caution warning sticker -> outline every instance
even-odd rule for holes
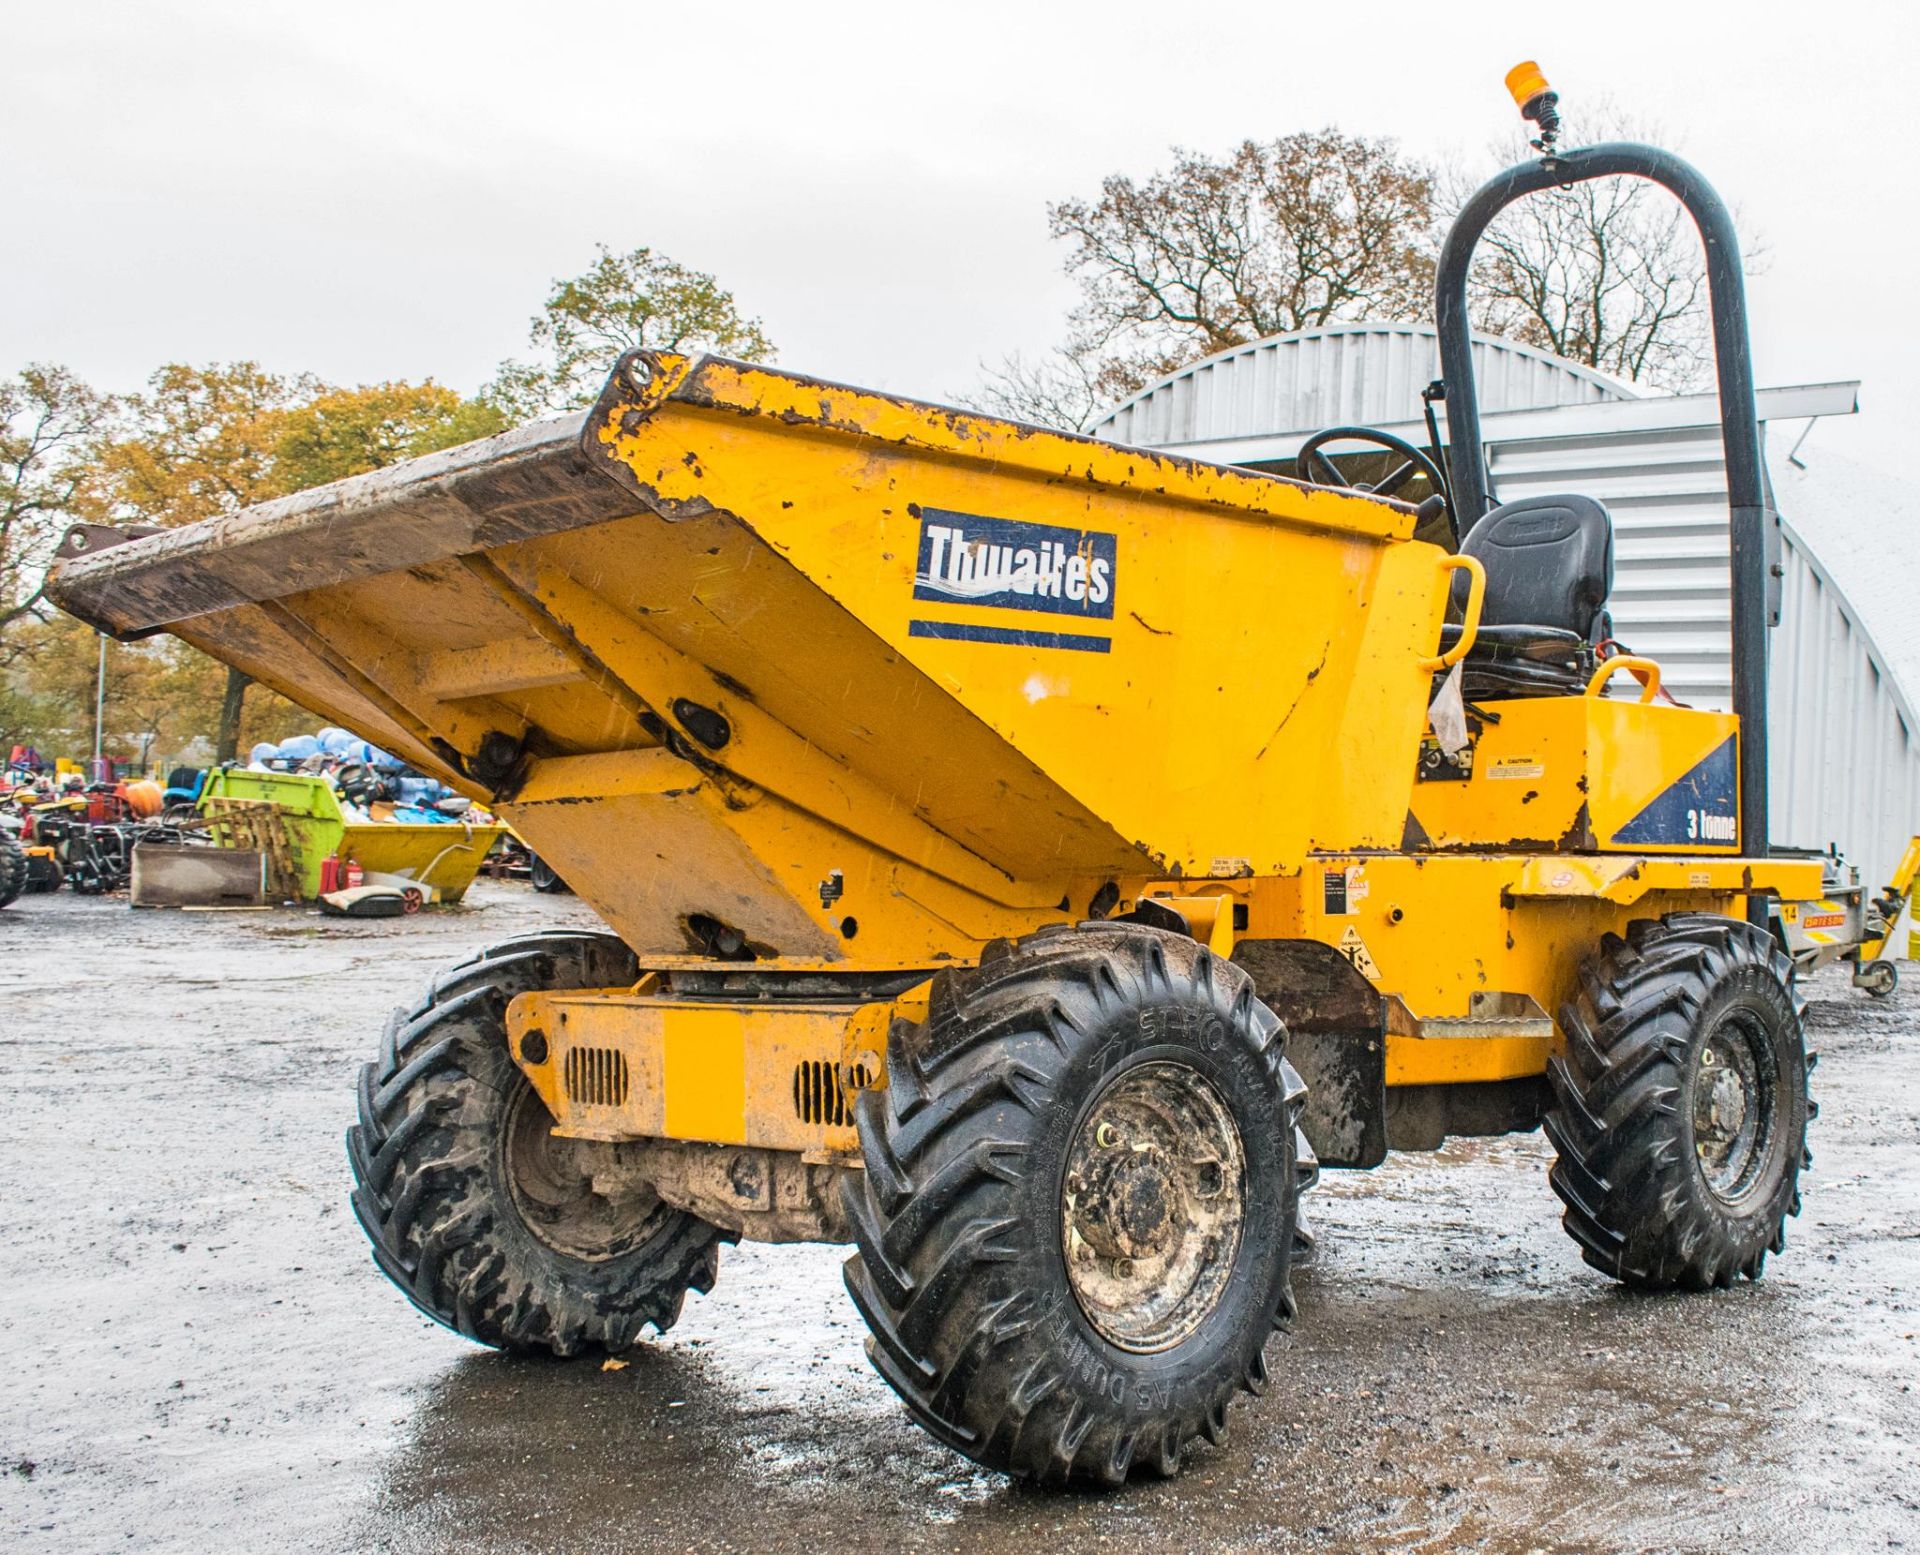
[[[1346,957],[1363,976],[1376,981],[1379,976],[1379,970],[1357,929],[1350,925],[1343,932],[1337,948],[1340,954]]]
[[[1358,865],[1329,867],[1323,871],[1323,910],[1328,916],[1350,915],[1358,911],[1358,905],[1370,894],[1364,866]]]

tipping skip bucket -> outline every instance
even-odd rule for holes
[[[1132,880],[1296,870],[1310,850],[1399,847],[1449,576],[1442,551],[1414,540],[1407,505],[1128,449],[718,359],[634,353],[622,360],[595,409],[58,565],[50,588],[63,607],[117,633],[165,628],[495,807],[637,950],[920,965],[968,955],[1009,924],[1101,909]]]
[[[323,861],[334,854],[357,861],[366,872],[398,875],[434,887],[444,902],[458,902],[473,881],[480,864],[506,828],[462,823],[355,823],[346,819],[333,786],[318,776],[218,768],[210,773],[199,803],[211,816],[216,840],[226,843],[218,813],[221,800],[245,800],[272,803],[279,811],[292,856],[288,862],[298,880],[301,899],[312,900],[320,894]]]

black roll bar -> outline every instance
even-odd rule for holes
[[[1472,257],[1483,232],[1506,206],[1526,195],[1607,176],[1639,176],[1664,186],[1681,201],[1696,225],[1705,249],[1730,512],[1733,709],[1740,721],[1740,820],[1743,851],[1751,857],[1768,855],[1768,528],[1773,521],[1758,429],[1742,265],[1733,219],[1725,204],[1697,170],[1671,152],[1639,143],[1611,142],[1544,156],[1497,173],[1468,200],[1447,235],[1436,274],[1436,315],[1449,437],[1449,464],[1456,526],[1464,536],[1491,505],[1472,356],[1467,296]],[[1749,913],[1764,922],[1766,901],[1751,897]]]

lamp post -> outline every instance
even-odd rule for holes
[[[99,636],[99,651],[96,687],[93,774],[93,781],[103,781],[104,710],[107,658],[107,636],[102,632]]]

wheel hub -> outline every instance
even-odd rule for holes
[[[1193,1333],[1217,1304],[1231,1274],[1245,1220],[1243,1149],[1237,1125],[1208,1080],[1182,1063],[1158,1062],[1127,1070],[1096,1097],[1078,1128],[1068,1157],[1062,1204],[1062,1234],[1070,1285],[1089,1322],[1109,1343],[1138,1354],[1171,1348]]]
[[[585,1262],[602,1262],[629,1251],[648,1239],[665,1210],[656,1195],[611,1197],[596,1190],[595,1171],[614,1146],[555,1137],[552,1118],[529,1085],[514,1100],[501,1139],[506,1185],[528,1231],[555,1251]]]
[[[1702,1175],[1711,1191],[1725,1203],[1736,1203],[1760,1175],[1772,1137],[1769,1075],[1763,1063],[1764,1036],[1739,1017],[1723,1021],[1710,1035],[1700,1050],[1692,1090],[1692,1114],[1696,1154]]]

